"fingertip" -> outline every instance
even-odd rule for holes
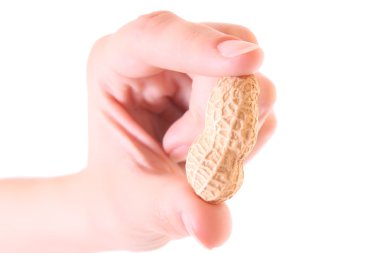
[[[185,160],[190,146],[189,144],[183,144],[179,146],[172,149],[167,152],[169,152],[169,156],[172,161],[177,163]]]
[[[229,75],[233,76],[250,75],[248,74],[256,73],[259,69],[263,62],[264,57],[264,53],[262,49],[260,48],[259,48],[255,50],[239,56],[232,60],[230,69],[232,73]]]
[[[231,218],[230,213],[227,206],[223,203],[218,205],[209,204],[197,197],[197,203],[193,203],[192,206],[194,208],[189,208],[187,212],[184,213],[183,220],[186,228],[189,234],[193,237],[200,243],[207,248],[211,249],[217,247],[221,245],[229,238],[231,231]]]
[[[196,137],[202,129],[201,123],[195,120],[189,110],[184,115],[173,124],[167,131],[163,139],[163,147],[166,152],[170,157],[172,161],[176,162],[185,161],[186,157],[191,144]]]
[[[219,60],[219,64],[215,64],[215,72],[213,76],[219,77],[220,76],[237,76],[248,75],[254,73],[256,73],[262,64],[264,57],[263,49],[259,48],[255,50],[241,55],[234,56],[236,57],[228,58],[224,57],[224,59]]]
[[[272,110],[277,98],[276,88],[272,81],[270,80],[262,74],[261,73],[257,73],[254,75],[256,75],[258,82],[260,86],[259,107],[260,111],[260,120],[264,119]]]
[[[229,237],[231,230],[231,216],[228,208],[224,203],[216,205],[205,202],[195,194],[193,190],[187,182],[183,173],[177,175],[173,175],[173,178],[158,191],[159,198],[157,202],[157,206],[154,210],[156,219],[154,223],[157,230],[172,239],[177,239],[189,235],[195,239],[201,244],[210,249],[222,245]]]

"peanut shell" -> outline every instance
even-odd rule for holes
[[[205,201],[216,204],[224,201],[232,197],[240,187],[243,181],[243,165],[244,161],[253,149],[256,142],[258,129],[258,104],[259,86],[257,80],[254,75],[249,75],[240,77],[223,77],[219,79],[217,84],[213,89],[210,97],[208,103],[205,120],[205,127],[203,131],[196,139],[191,146],[186,161],[186,173],[188,181],[191,185],[197,195],[201,197]]]

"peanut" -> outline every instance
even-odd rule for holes
[[[254,75],[238,77],[224,77],[219,79],[217,84],[213,89],[207,105],[204,129],[191,146],[186,161],[186,173],[188,181],[191,185],[197,195],[201,197],[205,201],[216,204],[224,201],[232,197],[240,187],[243,181],[243,165],[244,161],[252,150],[256,142],[258,129],[258,102],[259,88],[258,83]]]

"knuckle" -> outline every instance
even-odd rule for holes
[[[184,34],[184,40],[187,41],[196,41],[204,43],[208,43],[209,40],[213,38],[217,41],[221,41],[219,40],[222,36],[224,39],[224,36],[217,33],[213,29],[209,29],[209,27],[193,23],[189,23],[188,22],[186,31]]]
[[[109,40],[110,35],[106,35],[96,40],[93,45],[90,51],[90,53],[88,59],[88,65],[92,65],[99,57],[102,53],[104,51],[105,47]]]
[[[166,25],[178,17],[175,14],[169,11],[156,11],[151,13],[140,16],[136,21],[137,24],[139,28],[144,30],[147,29],[152,28],[156,28],[160,26]]]
[[[92,51],[96,50],[94,51],[101,49],[99,48],[103,48],[105,44],[106,44],[109,39],[110,35],[106,35],[106,36],[101,37],[95,41],[93,45],[92,50]]]

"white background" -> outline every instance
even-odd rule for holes
[[[380,28],[380,16],[376,1],[238,1],[25,1],[12,1],[0,0],[0,177],[27,176],[52,176],[76,172],[85,166],[87,137],[85,72],[87,55],[94,40],[101,36],[114,31],[123,24],[150,11],[164,9],[170,10],[189,20],[231,22],[247,26],[256,34],[266,57],[261,70],[277,84],[278,96],[276,107],[279,122],[276,134],[267,146],[246,168],[246,180],[240,192],[229,203],[232,212],[234,224],[232,236],[226,244],[212,252],[248,252],[263,253],[286,252],[380,252]],[[209,252],[189,238],[171,243],[156,252]]]

